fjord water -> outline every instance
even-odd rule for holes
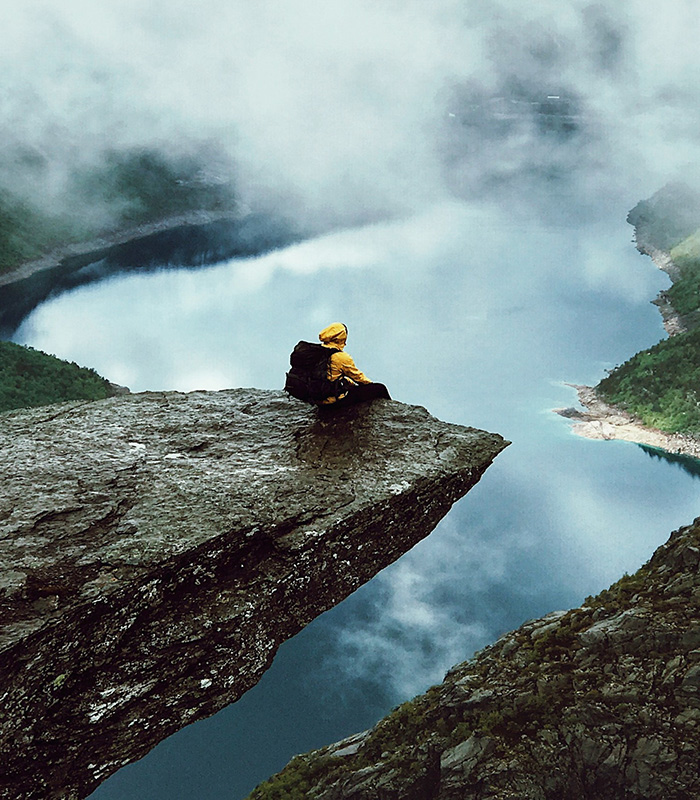
[[[577,403],[568,383],[597,383],[606,370],[664,336],[658,312],[648,301],[669,281],[635,251],[624,214],[639,198],[629,197],[627,206],[611,204],[585,216],[517,214],[492,206],[453,202],[436,205],[413,217],[338,231],[260,257],[231,261],[196,270],[178,269],[114,278],[59,296],[34,310],[14,339],[84,364],[135,391],[215,389],[234,386],[281,387],[290,348],[301,338],[313,340],[320,328],[337,319],[349,325],[348,351],[371,378],[385,382],[396,400],[423,405],[441,419],[502,433],[511,442],[473,491],[454,508],[431,536],[336,608],[316,620],[281,649],[269,673],[243,699],[208,720],[189,726],[105,782],[92,796],[101,800],[239,799],[293,756],[368,727],[394,706],[441,680],[447,669],[527,619],[575,605],[641,565],[674,528],[691,521],[698,512],[698,477],[631,444],[580,440],[551,409]]]

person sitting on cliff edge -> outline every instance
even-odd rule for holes
[[[333,323],[319,332],[319,339],[323,346],[340,351],[331,354],[328,363],[328,378],[331,383],[341,380],[342,392],[337,396],[330,396],[323,399],[318,405],[322,407],[332,406],[336,408],[376,399],[391,399],[389,392],[384,384],[371,381],[364,373],[357,368],[353,359],[344,349],[346,345],[348,332],[346,324],[341,323]]]
[[[323,409],[334,409],[376,399],[391,399],[385,385],[373,382],[357,368],[351,356],[344,352],[347,336],[347,326],[341,323],[333,323],[319,333],[320,344],[301,341],[296,345],[290,357],[291,370],[287,372],[284,389],[289,396]]]

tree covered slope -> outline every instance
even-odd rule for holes
[[[39,351],[12,343],[2,341],[0,345],[0,412],[21,408],[25,408],[72,400],[94,400],[106,398],[114,394],[114,390],[109,382],[97,374],[94,370],[81,367],[74,363],[70,363]]]
[[[693,331],[663,340],[653,347],[637,354],[613,371],[599,383],[597,389],[606,401],[631,412],[637,416],[647,425],[669,433],[687,433],[700,436],[700,328]]]

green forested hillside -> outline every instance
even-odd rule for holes
[[[63,203],[55,202],[49,206],[21,198],[10,190],[0,187],[0,273],[8,271],[26,261],[37,258],[57,247],[75,242],[88,241],[110,230],[127,228],[160,220],[194,210],[226,210],[235,208],[234,192],[227,180],[204,173],[202,160],[191,157],[168,158],[154,150],[135,149],[128,151],[110,151],[96,164],[76,170],[68,183]]]
[[[0,192],[0,272],[4,272],[19,264],[39,257],[60,243],[72,241],[70,226],[65,222],[41,212],[27,203],[5,192]]]
[[[700,328],[693,328],[686,333],[677,334],[649,349],[638,353],[613,371],[596,388],[603,399],[636,415],[646,424],[666,432],[700,435]],[[690,188],[676,184],[665,187],[648,200],[639,202],[628,216],[628,221],[635,226],[637,242],[643,247],[650,244],[670,255],[679,272],[670,288],[664,292],[676,312],[684,317],[684,324],[691,326],[697,315],[689,316],[700,309],[700,196]]]
[[[606,401],[625,409],[636,415],[646,424],[664,431],[700,435],[700,328],[693,331],[664,340],[648,350],[640,352],[610,373],[597,387],[600,394]]]
[[[679,314],[686,315],[700,308],[700,228],[671,249],[670,254],[673,261],[679,269],[681,274],[666,293],[675,309]]]
[[[0,412],[18,408],[30,407],[71,400],[95,400],[105,398],[114,394],[109,382],[100,376],[93,370],[80,367],[74,363],[70,363],[36,350],[5,341],[0,343]]]

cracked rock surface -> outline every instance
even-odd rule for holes
[[[0,693],[0,798],[83,798],[120,766],[139,758],[164,737],[234,701],[259,680],[280,644],[424,538],[458,498],[468,491],[507,443],[497,435],[437,421],[421,408],[386,400],[328,415],[287,399],[280,391],[232,390],[212,393],[150,393],[117,397],[94,403],[71,403],[3,414],[0,418]]]
[[[700,519],[676,532],[635,575],[626,576],[581,607],[528,622],[449,672],[443,683],[397,709],[369,731],[292,761],[284,771],[253,791],[251,800],[279,797],[309,800],[642,800],[697,800],[700,790]]]

